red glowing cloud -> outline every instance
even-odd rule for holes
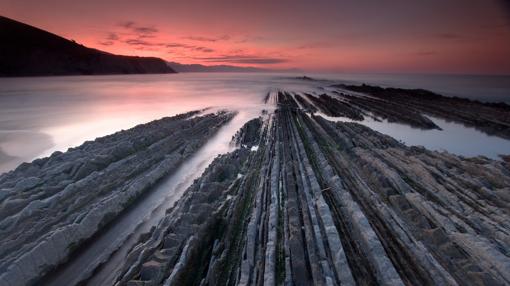
[[[184,63],[217,64],[279,68],[298,67],[306,70],[345,71],[471,73],[510,73],[510,22],[503,6],[497,1],[478,0],[418,1],[392,1],[381,6],[353,1],[199,1],[108,1],[92,0],[79,2],[59,0],[40,1],[36,0],[17,1],[5,0],[0,3],[0,9],[3,15],[47,30],[91,47],[118,54],[161,57],[166,60]]]

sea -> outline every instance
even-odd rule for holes
[[[313,91],[325,82],[316,82],[296,79],[305,74],[259,73],[182,73],[178,74],[146,75],[76,76],[7,78],[0,78],[0,173],[11,170],[23,162],[29,162],[37,158],[47,156],[56,151],[65,151],[86,141],[162,117],[174,115],[188,111],[206,108],[213,110],[224,109],[237,111],[238,115],[225,134],[224,146],[217,146],[217,152],[228,152],[229,139],[245,121],[258,116],[263,109],[271,109],[262,102],[267,93],[282,89],[294,91]],[[490,102],[510,102],[510,76],[386,74],[306,74],[309,77],[341,83],[360,83],[407,88],[423,88],[448,96],[455,96]],[[438,118],[430,118],[444,130],[424,131],[396,123],[367,121],[361,123],[410,145],[420,145],[433,150],[445,151],[464,156],[476,156],[481,155],[496,159],[501,154],[510,154],[510,141],[497,137],[489,136],[474,129]]]

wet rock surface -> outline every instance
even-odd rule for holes
[[[256,118],[249,121],[245,124],[243,126],[234,136],[232,140],[235,145],[240,146],[251,147],[258,144],[260,139],[260,134],[263,122],[260,118]]]
[[[351,119],[360,121],[364,119],[363,115],[363,111],[353,106],[348,102],[339,100],[325,94],[322,94],[316,97],[306,93],[307,98],[325,114],[330,116],[337,117],[346,117]]]
[[[464,124],[469,127],[473,127],[488,134],[510,139],[510,105],[503,103],[485,103],[468,99],[455,97],[447,97],[422,89],[385,88],[362,84],[364,85],[333,85],[340,90],[336,93],[353,103],[382,116],[397,121],[408,122],[409,126],[422,127],[426,129],[437,128],[433,123],[422,115],[429,115]],[[358,96],[346,94],[345,91],[353,91],[358,93]],[[368,96],[359,96],[359,94],[363,94]],[[389,112],[389,116],[384,114]]]
[[[510,285],[510,158],[502,155],[502,160],[493,160],[483,157],[468,158],[406,145],[361,124],[326,120],[323,116],[342,117],[358,122],[367,117],[397,122],[424,129],[439,128],[425,115],[432,115],[456,121],[505,138],[507,134],[508,111],[506,105],[490,104],[447,98],[419,90],[384,89],[367,86],[335,86],[332,92],[324,87],[319,94],[284,91],[270,92],[262,99],[268,104],[276,104],[275,112],[263,111],[261,116],[247,122],[234,136],[231,143],[238,149],[217,157],[165,215],[158,225],[135,241],[114,280],[116,285],[473,285]],[[22,165],[15,170],[0,176],[0,285],[37,284],[38,277],[65,260],[85,241],[103,228],[159,180],[171,173],[234,115],[227,112],[199,116],[198,111],[156,121],[86,143],[79,147]],[[433,99],[444,107],[433,108]]]
[[[63,262],[85,241],[106,225],[145,192],[149,190],[162,178],[170,174],[183,162],[209,139],[220,127],[233,118],[234,113],[222,112],[200,116],[197,111],[158,120],[85,143],[64,153],[56,152],[49,157],[22,164],[16,169],[0,176],[0,285],[23,285],[36,283],[37,279],[57,265]]]
[[[275,95],[279,108],[273,113],[248,123],[236,138],[250,138],[249,142],[235,151],[218,157],[188,190],[157,227],[133,248],[116,285],[508,285],[510,281],[510,166],[507,161],[490,160],[484,157],[466,158],[443,152],[430,151],[420,147],[407,147],[392,138],[355,123],[332,122],[299,109],[298,99],[290,93],[280,92]],[[258,145],[258,150],[249,149],[248,145]]]
[[[355,95],[334,91],[330,94],[318,94],[314,95],[307,93],[301,95],[297,93],[287,92],[281,92],[277,95],[283,99],[280,104],[296,107],[291,101],[292,97],[303,111],[313,113],[320,112],[328,116],[335,117],[342,117],[357,121],[363,121],[365,117],[369,117],[377,121],[384,119],[390,122],[395,122],[409,125],[415,128],[424,129],[440,129],[434,122],[420,113],[420,111],[403,107],[390,101],[379,100],[368,96]],[[285,96],[289,97],[288,101]]]

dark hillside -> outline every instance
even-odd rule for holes
[[[137,74],[160,73],[175,73],[162,59],[150,57],[120,56],[89,48],[56,35],[34,27],[0,16],[0,76],[32,76],[55,75],[89,75],[112,74]]]

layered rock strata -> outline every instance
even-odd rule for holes
[[[309,94],[306,94],[307,98],[320,110],[325,114],[329,116],[338,117],[346,117],[351,119],[360,121],[364,119],[363,115],[363,111],[357,107],[355,107],[348,102],[339,100],[325,94],[322,94],[318,96],[313,96]],[[300,101],[297,97],[296,100]]]
[[[391,102],[378,100],[368,96],[353,95],[335,91],[330,94],[324,94],[313,95],[306,92],[303,96],[297,93],[287,92],[279,92],[278,97],[283,98],[282,104],[295,107],[296,102],[303,111],[313,113],[320,112],[327,116],[336,117],[342,117],[357,121],[363,121],[367,116],[377,121],[384,119],[390,122],[394,122],[409,125],[415,128],[424,129],[441,129],[433,121],[426,117],[416,110],[403,108],[399,105]],[[293,97],[295,103],[291,102]],[[290,98],[287,101],[286,97]]]
[[[55,266],[63,262],[85,241],[105,226],[145,192],[149,190],[162,178],[170,174],[208,140],[220,127],[233,118],[234,114],[225,112],[200,116],[197,111],[158,120],[85,143],[64,153],[56,152],[49,157],[22,164],[15,170],[0,176],[0,285],[24,285],[32,283]]]
[[[483,157],[467,158],[417,147],[408,147],[361,124],[329,121],[316,113],[359,120],[369,117],[394,121],[425,129],[438,128],[425,114],[430,114],[464,123],[505,138],[508,113],[506,105],[486,104],[454,99],[437,99],[446,105],[432,112],[431,98],[435,97],[427,92],[367,87],[337,86],[338,92],[320,95],[282,91],[268,94],[263,101],[277,104],[276,110],[246,123],[232,139],[237,150],[217,157],[213,162],[166,214],[159,224],[141,237],[136,246],[131,249],[116,280],[117,285],[472,285],[509,285],[510,279],[510,159],[493,160]],[[21,166],[13,172],[0,176],[0,285],[28,285],[52,267],[64,261],[85,240],[104,227],[161,178],[171,173],[234,114],[224,112],[202,116],[194,112],[142,125]],[[478,117],[463,113],[463,106],[472,111],[479,104],[484,106]]]
[[[218,157],[189,189],[181,200],[169,211],[163,221],[132,250],[117,285],[508,285],[510,281],[510,166],[508,162],[479,158],[466,158],[416,147],[407,147],[395,140],[356,123],[335,123],[301,111],[290,94],[282,92],[276,95],[280,108],[262,122],[248,124],[259,128],[244,127],[235,138],[246,138],[238,150]],[[258,145],[256,151],[248,147]]]
[[[418,89],[382,88],[382,87],[366,85],[335,85],[340,90],[337,94],[355,104],[363,106],[372,111],[376,111],[382,108],[384,112],[391,111],[403,114],[413,115],[414,114],[425,114],[464,124],[466,126],[475,128],[488,134],[510,139],[510,105],[503,103],[485,103],[478,101],[455,97],[447,97],[426,90]],[[347,94],[341,90],[348,91],[352,91],[368,96],[359,96]],[[415,116],[405,116],[411,118],[418,118]]]

